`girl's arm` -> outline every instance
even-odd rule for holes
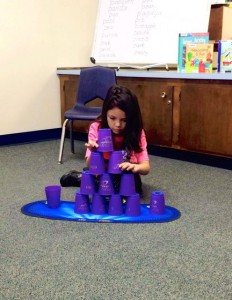
[[[86,148],[86,152],[85,157],[87,166],[89,166],[89,163],[91,152],[92,151],[98,147],[97,138],[98,140],[98,131],[99,123],[97,122],[93,122],[90,126],[88,134],[88,141],[89,142],[85,143]]]
[[[139,163],[135,163],[125,162],[120,164],[119,167],[124,171],[130,171],[134,173],[138,173],[142,175],[147,175],[149,173],[150,169],[150,164],[149,160],[146,160]]]

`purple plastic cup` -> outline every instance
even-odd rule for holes
[[[97,151],[102,152],[112,152],[114,150],[113,146],[112,133],[110,128],[102,128],[98,130],[98,146]]]
[[[150,213],[153,214],[164,214],[165,210],[165,197],[163,192],[161,191],[153,191],[152,193],[151,191],[150,202]]]
[[[75,213],[84,214],[88,213],[90,212],[89,203],[89,195],[81,194],[80,191],[77,191],[75,197],[75,204],[74,209]]]
[[[114,194],[114,189],[111,175],[107,173],[103,173],[105,174],[100,175],[99,184],[98,193],[101,195],[105,195],[105,196]]]
[[[128,216],[139,216],[141,214],[140,199],[140,195],[137,193],[134,194],[127,197],[126,207],[125,214]]]
[[[97,215],[106,214],[106,209],[105,200],[104,196],[98,194],[94,194],[92,197],[92,201],[91,212],[94,214],[99,214]]]
[[[110,155],[110,157],[108,165],[108,172],[112,174],[121,174],[122,172],[122,171],[119,167],[119,166],[124,160],[124,151],[113,151]]]
[[[105,167],[103,155],[101,152],[91,152],[89,167],[89,173],[95,175],[99,175],[104,173],[105,171]]]
[[[61,186],[57,185],[50,185],[52,186],[47,186],[45,187],[45,191],[47,202],[48,207],[51,208],[58,208],[60,205],[61,190]]]
[[[123,213],[123,205],[121,196],[118,194],[114,194],[112,195],[111,196],[109,202],[108,214],[111,215],[115,216],[122,215]]]
[[[81,194],[85,194],[89,195],[90,194],[94,194],[96,191],[96,184],[94,175],[90,174],[88,171],[84,171],[83,173],[82,171],[82,176],[81,180],[80,191]]]
[[[132,173],[123,173],[121,177],[120,186],[120,190],[119,194],[124,196],[128,196],[132,195],[136,193],[135,185],[134,174]]]

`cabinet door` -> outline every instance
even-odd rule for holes
[[[171,146],[172,142],[172,124],[173,86],[164,83],[163,80],[156,80],[149,78],[140,78],[118,77],[117,80],[119,84],[124,86],[128,88],[137,95],[140,106],[145,130],[148,144],[152,145],[156,145]]]
[[[226,84],[220,85],[213,82],[207,84],[187,84],[181,88],[180,119],[179,146],[185,149],[223,155],[232,156],[232,88],[231,84]]]
[[[79,77],[75,76],[73,80],[64,80],[63,83],[62,90],[63,88],[64,100],[64,106],[62,114],[62,118],[64,119],[64,112],[72,108],[75,103],[76,95],[79,82]]]

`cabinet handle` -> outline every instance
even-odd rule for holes
[[[172,102],[171,100],[167,100],[167,104],[169,105],[173,103]]]
[[[161,92],[161,95],[160,95],[162,99],[166,98],[167,96],[166,92]]]

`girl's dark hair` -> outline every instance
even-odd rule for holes
[[[140,109],[137,98],[128,88],[118,85],[113,85],[108,91],[102,107],[102,114],[98,119],[101,128],[108,128],[107,115],[108,110],[112,109],[116,107],[125,112],[126,118],[126,125],[124,134],[125,142],[125,147],[130,151],[134,150],[136,152],[141,152],[142,150],[140,144],[141,133],[143,128],[143,123]]]

